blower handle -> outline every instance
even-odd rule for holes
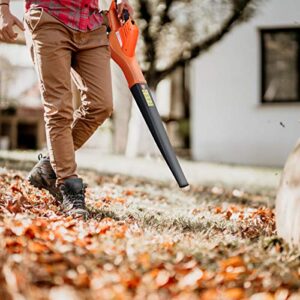
[[[126,22],[129,20],[130,16],[129,12],[127,11],[129,10],[123,9],[122,16],[123,21]],[[119,1],[115,0],[116,9],[118,9],[118,2]]]
[[[127,22],[129,20],[130,16],[129,12],[127,11],[129,10],[124,9],[123,12],[123,16],[122,17],[125,22]]]

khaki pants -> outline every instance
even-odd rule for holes
[[[42,10],[33,9],[25,13],[24,17],[26,30],[26,40],[38,75],[39,83],[44,105],[44,115],[46,131],[47,143],[51,163],[56,173],[59,184],[68,178],[77,176],[76,172],[75,151],[80,148],[112,112],[112,95],[110,65],[110,51],[105,24],[96,30],[84,33],[70,29],[55,18]],[[71,81],[71,75],[81,93],[81,106],[74,113],[72,104]]]

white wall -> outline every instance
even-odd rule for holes
[[[192,150],[194,159],[219,162],[271,166],[282,166],[288,154],[300,135],[300,104],[274,104],[264,105],[260,104],[260,55],[259,28],[287,26],[300,26],[300,0],[266,0],[264,4],[260,6],[259,11],[251,21],[237,27],[209,51],[193,62],[191,71],[192,87]],[[281,127],[280,122],[284,124],[286,128]]]

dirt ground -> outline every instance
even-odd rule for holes
[[[185,193],[175,186],[120,176],[106,176],[86,171],[83,177],[88,184],[87,203],[90,213],[89,220],[75,219],[62,213],[52,197],[46,192],[35,189],[26,182],[24,172],[0,169],[0,299],[47,299],[51,300],[70,299],[205,299],[233,299],[270,300],[300,299],[300,251],[291,248],[276,236],[273,206],[275,193],[267,192],[251,194],[239,189],[228,190],[220,186],[195,186]]]

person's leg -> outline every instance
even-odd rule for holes
[[[44,114],[46,129],[47,144],[50,158],[51,164],[56,174],[58,183],[62,183],[67,178],[77,177],[74,149],[71,125],[73,121],[73,113],[70,72],[73,47],[70,41],[70,34],[67,28],[54,18],[44,12],[37,10],[33,10],[24,15],[28,30],[27,35],[32,37],[31,51],[37,72],[44,105]]]
[[[24,18],[27,25],[27,31],[28,45],[32,54],[34,62],[38,75],[40,88],[44,104],[44,115],[46,127],[47,144],[51,162],[46,158],[41,159],[30,173],[28,179],[36,187],[48,189],[61,203],[62,208],[67,212],[73,214],[88,215],[85,205],[85,186],[82,181],[82,179],[77,177],[76,170],[75,156],[71,126],[73,121],[73,111],[70,74],[72,54],[76,49],[72,36],[72,32],[50,15],[33,10],[28,13]],[[56,176],[57,187],[53,180]],[[56,197],[58,192],[60,200]]]
[[[77,52],[75,53],[72,64],[72,76],[81,94],[81,106],[74,112],[74,121],[72,127],[72,132],[75,150],[79,149],[89,138],[94,132],[111,114],[113,110],[112,97],[110,58],[110,51],[106,34],[106,27],[103,26],[99,29],[85,34],[85,41]]]

